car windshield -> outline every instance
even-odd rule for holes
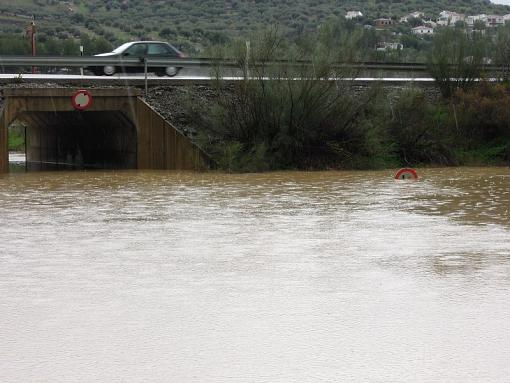
[[[134,43],[130,42],[128,43],[122,44],[122,45],[116,48],[111,52],[113,53],[120,53],[124,51],[126,49]]]

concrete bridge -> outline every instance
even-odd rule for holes
[[[0,111],[0,172],[8,172],[8,127],[16,120],[23,122],[26,127],[26,156],[28,169],[95,169],[159,169],[198,170],[208,166],[208,159],[205,153],[141,98],[141,90],[134,88],[88,88],[94,102],[85,110],[77,110],[71,101],[78,88],[3,88],[3,105]]]

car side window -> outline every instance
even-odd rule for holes
[[[148,55],[172,55],[172,53],[169,47],[164,44],[149,44],[148,49]]]
[[[135,44],[130,47],[124,52],[124,55],[129,56],[133,56],[138,57],[145,56],[147,48],[147,44]]]

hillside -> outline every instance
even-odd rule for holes
[[[407,1],[373,0],[216,0],[78,0],[69,1],[49,0],[11,0],[0,5],[0,32],[21,34],[29,21],[27,17],[34,15],[38,28],[38,38],[43,40],[53,36],[61,40],[86,34],[92,38],[102,38],[113,44],[136,38],[156,38],[177,42],[189,50],[196,51],[213,43],[220,43],[232,37],[247,36],[268,26],[277,24],[283,32],[290,35],[312,30],[329,18],[342,17],[347,10],[361,10],[367,18],[384,17],[399,17],[409,12],[419,10],[425,12],[428,17],[435,18],[442,9],[471,14],[485,13],[501,14],[510,13],[510,7],[491,4],[489,0],[411,0]]]

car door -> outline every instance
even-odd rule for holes
[[[148,44],[148,49],[147,53],[148,57],[155,57],[153,58],[162,57],[178,57],[176,52],[175,51],[171,49],[171,47],[166,44],[162,43],[150,43],[152,44]]]
[[[178,57],[175,51],[171,49],[170,45],[163,43],[149,43],[147,50],[147,56],[150,60],[150,58],[173,58]],[[164,73],[165,67],[150,66],[150,71],[154,71],[157,73]]]
[[[147,45],[149,44],[143,43],[136,43],[127,48],[122,54],[123,57],[131,58],[135,57],[140,59],[140,66],[138,67],[128,66],[123,69],[127,72],[144,72],[143,65],[143,58],[147,56]]]

